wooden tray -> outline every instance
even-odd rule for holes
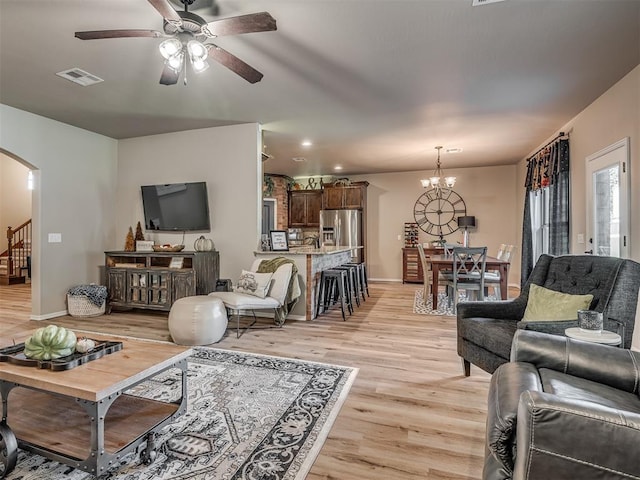
[[[84,353],[75,353],[71,355],[52,360],[40,360],[27,358],[23,353],[24,347],[24,343],[17,344],[9,347],[0,348],[0,362],[6,362],[21,366],[28,366],[43,369],[49,369],[53,371],[62,371],[71,369],[104,356],[120,350],[123,348],[122,342],[95,340],[96,346],[90,352]]]

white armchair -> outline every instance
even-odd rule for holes
[[[225,292],[211,292],[209,296],[221,299],[230,314],[230,321],[235,314],[236,322],[237,338],[241,337],[240,328],[240,316],[243,311],[251,311],[254,320],[244,329],[243,333],[256,323],[256,319],[255,310],[273,310],[275,324],[281,324],[278,320],[278,310],[281,309],[287,300],[287,295],[292,275],[293,263],[284,263],[276,269],[271,278],[265,298],[251,294],[237,291]],[[250,269],[251,272],[256,272],[262,260],[257,258],[253,263]],[[294,278],[294,282],[297,282],[297,278]]]

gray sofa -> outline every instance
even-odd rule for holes
[[[605,329],[619,333],[623,338],[622,345],[625,349],[630,347],[634,327],[636,306],[640,284],[640,263],[626,259],[587,255],[568,255],[555,257],[543,254],[539,259],[519,296],[512,300],[493,302],[467,302],[459,304],[457,310],[457,344],[458,354],[462,359],[465,376],[470,375],[470,363],[492,374],[501,365],[509,361],[512,339],[517,329],[529,329],[563,336],[566,328],[577,326],[577,320],[546,322],[521,322],[527,305],[530,285],[534,284],[556,291],[571,294],[593,294],[590,309],[604,313]]]
[[[640,479],[640,463],[636,449],[640,442],[640,352],[526,330],[518,330],[514,338],[510,362],[499,367],[492,376],[488,401],[485,461],[482,480],[517,480]]]

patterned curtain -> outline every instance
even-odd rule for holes
[[[530,205],[530,192],[549,187],[550,200],[549,205],[549,254],[554,255],[569,254],[570,197],[569,184],[569,141],[565,139],[559,139],[544,147],[528,160],[528,167],[525,185],[525,202],[523,218],[522,258],[521,269],[521,287],[526,282],[533,268],[535,261],[533,257],[531,216]]]

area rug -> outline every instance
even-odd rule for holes
[[[136,480],[166,479],[194,480],[301,480],[305,478],[322,446],[357,374],[357,369],[353,368],[208,348],[198,347],[189,359],[188,378],[188,408],[185,414],[160,432],[156,460],[150,465],[144,465],[138,456],[132,453],[101,479]],[[16,469],[6,478],[14,480],[90,480],[93,476],[20,449]],[[179,398],[181,390],[181,375],[175,368],[136,387],[130,394],[166,401]]]
[[[453,308],[448,306],[448,298],[445,292],[438,292],[438,308],[434,310],[432,304],[432,298],[430,294],[425,303],[423,299],[423,289],[419,289],[415,291],[414,299],[413,312],[418,314],[431,315],[440,315],[455,316]],[[465,293],[461,292],[458,298],[459,303],[467,300]],[[490,295],[485,297],[485,301],[494,301],[498,299],[494,296]]]
[[[422,288],[415,291],[413,310],[414,313],[429,315],[445,315],[454,316],[453,308],[449,308],[447,295],[443,292],[438,292],[438,308],[435,310],[433,309],[432,298],[430,294],[425,302],[423,298],[424,291]]]

